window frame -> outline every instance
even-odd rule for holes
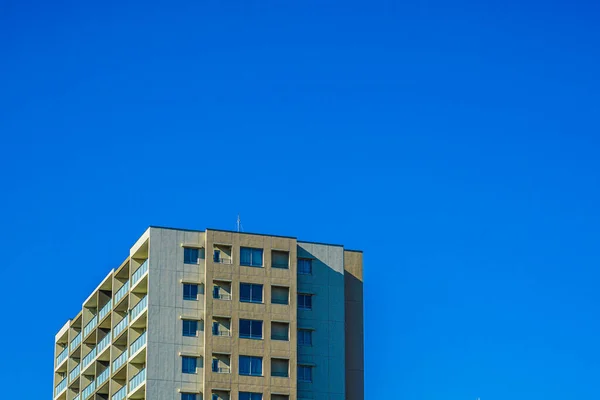
[[[263,393],[253,392],[246,392],[240,391],[238,395],[238,399],[241,400],[263,400]],[[248,395],[248,397],[242,397],[242,395]]]
[[[302,328],[298,329],[298,345],[301,346],[312,347],[313,343],[312,336],[313,330],[311,329],[305,329]],[[310,339],[310,344],[303,340],[301,343],[300,339],[300,335],[302,332],[302,336],[304,339],[304,335],[307,334]]]
[[[313,302],[312,301],[312,297],[315,295],[308,293],[298,293],[297,296],[297,304],[298,310],[311,311],[313,310],[312,306]],[[310,304],[309,308],[306,304],[306,301],[301,302],[300,299],[302,297],[311,299],[310,300]]]
[[[238,374],[241,376],[264,376],[263,359],[263,357],[255,356],[253,356],[239,355],[238,362]],[[242,373],[242,358],[246,358],[249,359],[249,369],[248,373]],[[256,361],[260,362],[260,374],[253,374],[252,371],[253,361],[256,362]]]
[[[255,248],[251,247],[241,246],[240,249],[240,266],[245,266],[249,267],[262,268],[264,267],[264,248]],[[257,252],[260,251],[260,264],[255,263],[255,252]],[[244,261],[246,251],[249,251],[249,262]]]
[[[197,394],[195,393],[181,393],[181,400],[197,400]]]
[[[199,288],[199,284],[189,283],[185,283],[184,281],[183,286],[183,300],[190,301],[198,301]],[[190,288],[194,288],[195,286],[195,296],[191,296],[190,294],[186,294],[186,287]],[[194,290],[191,291],[194,292]]]
[[[240,302],[259,304],[263,304],[264,302],[264,286],[263,284],[251,283],[240,282]],[[253,298],[254,287],[259,287],[260,285],[260,301],[254,301]],[[243,285],[249,285],[250,289],[249,298],[246,298],[242,296],[243,291],[242,286]]]
[[[199,327],[198,320],[188,319],[182,319],[182,336],[187,337],[198,337],[198,329]],[[193,330],[194,334],[191,334],[192,330],[188,329],[186,329],[186,323],[189,324],[187,325],[192,324],[192,326],[195,326],[195,330]]]
[[[182,356],[182,373],[185,374],[197,374],[197,367],[198,369],[197,362],[197,357],[187,356]],[[194,368],[192,369],[186,370],[186,365],[188,367],[192,365],[187,365],[186,362],[191,363],[193,359],[193,364]],[[194,372],[189,372],[192,371]]]
[[[199,248],[189,247],[184,247],[184,264],[198,265],[199,264],[200,254],[200,250]],[[195,252],[196,256],[196,260],[192,262],[188,256],[187,258],[188,252]],[[191,259],[193,260],[193,256]]]
[[[239,322],[239,337],[245,339],[259,340],[263,340],[264,338],[264,322],[263,320],[241,319],[240,317]],[[247,322],[245,321],[249,322],[249,335],[245,336],[242,335],[242,321]],[[260,323],[260,337],[257,337],[253,336],[253,323]]]
[[[313,367],[308,365],[298,364],[297,369],[297,374],[298,380],[299,382],[312,383],[313,381],[313,376],[312,371]],[[309,375],[310,375],[309,379],[304,379],[304,376],[301,377],[300,371],[301,369],[309,371]]]
[[[302,258],[302,257],[297,259],[297,273],[300,275],[312,275],[313,269],[312,263],[313,259],[311,258]],[[301,261],[304,262],[308,263],[309,268],[307,273],[305,269],[300,268]]]

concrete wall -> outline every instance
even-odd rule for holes
[[[149,262],[149,313],[148,317],[147,400],[180,400],[181,396],[179,391],[199,393],[203,391],[203,367],[207,357],[202,357],[204,353],[204,291],[201,285],[197,301],[183,300],[183,283],[204,283],[204,259],[197,265],[183,263],[184,246],[204,246],[206,235],[202,232],[183,231],[168,229],[150,228]],[[181,369],[182,361],[180,355],[199,356],[197,374],[182,374]],[[182,319],[200,319],[198,337],[182,337]]]
[[[344,258],[343,247],[303,242],[298,242],[298,257],[312,259],[312,275],[298,275],[298,292],[313,294],[312,301],[312,311],[298,310],[298,327],[303,328],[313,328],[312,347],[298,346],[298,362],[314,365],[312,373],[312,383],[298,382],[298,397],[319,400],[345,400],[345,336],[344,321],[345,317],[344,290]]]
[[[363,304],[364,300],[363,295],[363,256],[361,252],[351,251],[344,251],[345,287],[345,312],[346,330],[345,334],[346,342],[346,349],[345,353],[346,365],[346,400],[364,400],[364,325]]]

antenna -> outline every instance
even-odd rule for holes
[[[238,213],[236,225],[237,225],[237,232],[239,232],[243,231],[243,227],[241,223],[241,221],[240,214]]]

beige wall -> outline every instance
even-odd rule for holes
[[[352,251],[345,250],[344,253],[344,262],[345,310],[346,332],[346,346],[345,350],[346,360],[346,400],[364,400],[364,346],[363,283],[363,256],[362,252]]]

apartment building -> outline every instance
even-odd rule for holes
[[[129,255],[118,268],[114,268],[83,303],[82,310],[62,327],[55,337],[54,386],[53,398],[57,400],[122,399],[172,400],[307,400],[364,400],[362,253],[336,245],[300,241],[296,238],[216,230],[194,231],[150,226],[130,249]]]

